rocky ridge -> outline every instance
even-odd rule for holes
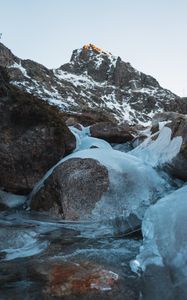
[[[142,124],[147,124],[156,112],[169,111],[175,111],[181,113],[187,113],[187,105],[185,99],[179,97],[168,90],[162,88],[154,78],[138,71],[132,67],[130,63],[123,62],[120,57],[115,57],[110,53],[106,52],[92,44],[85,45],[80,49],[74,50],[69,63],[63,65],[56,69],[51,70],[36,62],[29,60],[23,60],[14,55],[7,47],[0,43],[0,65],[7,68],[12,83],[21,89],[59,107],[64,111],[72,114],[89,113],[95,115],[107,116],[110,121],[121,123],[127,121],[131,124],[137,123]]]

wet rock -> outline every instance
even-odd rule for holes
[[[155,300],[160,300],[161,298],[166,300],[185,299],[184,294],[182,298],[179,295],[179,293],[175,294],[174,289],[174,287],[172,281],[172,276],[171,276],[169,268],[167,268],[155,265],[149,265],[146,269],[146,270],[142,277],[142,289],[143,299],[148,300],[152,299]]]
[[[110,143],[124,143],[133,140],[135,134],[135,130],[127,125],[117,125],[112,123],[106,122],[103,122],[90,126],[90,136],[98,138],[103,139]]]
[[[1,202],[1,198],[0,201],[0,211],[4,211],[8,209],[10,208],[6,205],[6,204]]]
[[[68,263],[70,264],[58,265],[53,265],[51,271],[49,275],[49,280],[47,292],[50,294],[60,297],[67,295],[76,294],[82,294],[87,293],[93,290],[107,291],[111,290],[113,286],[118,279],[118,275],[108,270],[105,270],[102,266],[91,264],[93,263],[74,264]]]
[[[0,123],[1,138],[0,143],[0,163],[1,167],[0,182],[0,186],[7,191],[19,194],[26,194],[30,192],[34,185],[42,176],[46,171],[56,163],[65,155],[71,152],[75,147],[75,139],[73,135],[69,130],[63,121],[61,113],[56,109],[41,100],[10,85],[8,81],[8,77],[4,69],[0,67],[0,78],[2,79],[0,87],[0,112],[1,116]]]
[[[124,299],[125,294],[128,298],[126,299],[138,299],[138,291],[130,286],[124,281],[122,281],[118,274],[110,270],[110,268],[103,266],[99,264],[87,261],[69,262],[61,262],[53,260],[43,263],[33,264],[29,272],[32,278],[39,280],[44,281],[43,294],[46,298],[45,299],[64,299],[70,300],[71,299],[84,299],[84,300],[88,299],[92,300],[97,299],[115,299],[120,300]]]
[[[109,185],[108,170],[96,160],[87,158],[83,159],[79,158],[74,158],[66,161],[62,164],[55,168],[52,174],[45,182],[43,187],[41,187],[37,193],[33,195],[30,206],[32,210],[46,211],[55,216],[60,216],[64,219],[75,220],[80,219],[89,215],[97,202],[108,189]]]

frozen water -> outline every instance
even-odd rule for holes
[[[80,130],[72,126],[70,127],[69,127],[71,131],[74,135],[76,139],[76,147],[75,151],[78,151],[91,148],[92,147],[104,149],[112,149],[112,148],[109,143],[101,139],[90,137],[90,132],[89,127],[83,127],[82,125],[82,130]]]
[[[6,254],[5,259],[6,260],[11,260],[20,257],[25,257],[32,256],[42,251],[47,247],[47,243],[45,242],[39,242],[37,238],[37,233],[33,231],[29,230],[21,230],[14,228],[10,227],[8,228],[1,228],[0,237],[0,251],[2,251]]]
[[[187,299],[187,233],[186,229],[187,225],[187,217],[186,213],[187,209],[187,184],[185,186],[170,194],[160,200],[154,205],[149,208],[146,213],[143,222],[142,229],[144,238],[143,245],[140,249],[140,253],[137,257],[136,260],[131,263],[132,270],[139,272],[140,267],[145,273],[145,276],[151,272],[152,275],[147,277],[148,285],[158,281],[157,275],[152,270],[157,270],[162,275],[162,284],[160,283],[162,289],[159,294],[164,293],[163,292],[167,294],[167,299],[181,299],[179,300]],[[153,286],[150,297],[152,299],[160,299],[159,297],[157,288]]]
[[[2,203],[6,205],[7,207],[11,208],[23,205],[26,200],[26,196],[17,195],[3,191],[0,190],[0,203]]]
[[[153,140],[154,136],[156,137],[157,133],[155,135],[153,136],[148,137],[145,141],[136,148],[130,152],[133,155],[140,158],[146,163],[154,167],[161,165],[170,161],[179,153],[182,143],[182,137],[180,136],[171,139],[172,132],[170,128],[166,127],[163,127],[160,132],[158,138],[155,139],[157,140]]]
[[[163,265],[164,264],[172,268],[177,269],[185,276],[187,281],[187,268],[186,264],[187,258],[187,233],[185,229],[187,226],[187,217],[186,213],[187,209],[187,185],[170,194],[160,200],[154,205],[149,208],[146,213],[143,221],[142,228],[143,233],[144,237],[144,244],[141,250],[141,254],[137,257],[144,271],[146,267],[149,264],[157,262],[157,264]]]

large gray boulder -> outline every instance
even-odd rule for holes
[[[75,220],[82,219],[91,214],[91,212],[94,208],[96,203],[100,200],[102,196],[109,188],[109,183],[108,170],[96,160],[87,158],[83,159],[79,158],[74,158],[68,160],[56,167],[52,174],[46,180],[43,185],[36,194],[32,196],[30,208],[34,210],[46,212],[54,216],[58,216],[68,220]]]

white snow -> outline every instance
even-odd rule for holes
[[[21,60],[19,64],[15,62],[13,63],[15,64],[10,65],[9,68],[16,68],[20,70],[23,75],[27,78],[31,79],[30,75],[29,77],[26,70],[21,64]]]
[[[122,103],[120,104],[118,100],[116,98],[116,91],[114,90],[109,94],[102,96],[101,97],[101,98],[103,102],[102,106],[107,107],[115,112],[115,117],[120,121],[118,122],[123,122],[125,121],[131,124],[133,123],[132,120],[136,115],[136,111],[131,107],[127,100],[128,99],[124,99]]]
[[[63,80],[71,83],[76,87],[80,86],[84,86],[86,88],[92,88],[96,85],[98,85],[98,83],[94,81],[91,77],[86,74],[77,75],[72,73],[69,73],[65,71],[58,69],[54,69],[53,72],[55,76],[58,80]]]

